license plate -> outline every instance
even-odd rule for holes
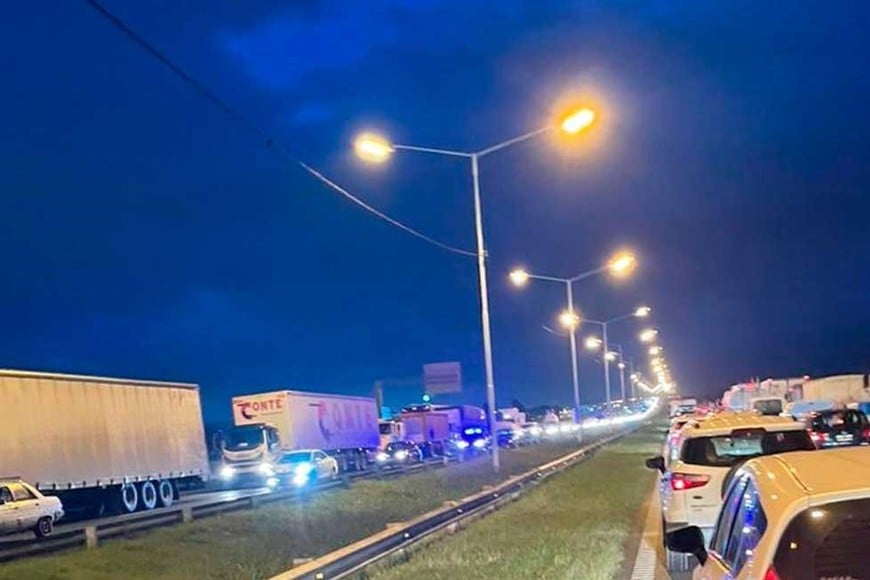
[[[853,436],[849,434],[841,434],[843,435],[838,435],[835,437],[836,441],[841,442],[851,441],[853,438]]]

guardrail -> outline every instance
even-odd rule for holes
[[[568,467],[584,460],[595,450],[637,429],[639,425],[597,441],[551,462],[509,479],[495,487],[488,487],[476,494],[455,502],[446,502],[444,507],[431,511],[403,524],[391,524],[383,531],[276,575],[270,580],[329,580],[345,578],[360,573],[368,567],[397,552],[402,551],[442,530],[495,509],[502,503],[513,499],[532,485]]]
[[[446,465],[456,459],[439,458],[415,464],[388,469],[377,469],[347,474],[338,480],[321,483],[312,488],[308,488],[273,491],[258,489],[236,498],[156,509],[151,511],[110,517],[90,524],[86,523],[69,530],[59,529],[49,537],[41,539],[15,540],[0,543],[0,562],[4,562],[37,555],[45,555],[65,550],[95,548],[104,540],[122,537],[154,528],[174,525],[228,512],[254,508],[261,504],[290,499],[347,485],[353,480],[367,478],[388,478]]]

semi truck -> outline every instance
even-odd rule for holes
[[[233,397],[232,402],[234,427],[225,433],[221,446],[222,464],[220,472],[221,478],[228,483],[254,480],[263,483],[273,482],[273,467],[285,452],[300,450],[320,450],[336,459],[341,472],[351,470],[365,470],[373,460],[379,444],[379,429],[376,403],[373,398],[282,390],[271,392]]]
[[[470,405],[436,405],[426,404],[406,407],[402,409],[402,417],[409,413],[434,412],[446,415],[449,433],[449,439],[461,448],[465,448],[471,445],[482,447],[481,443],[486,443],[490,433],[485,411],[482,408]]]
[[[0,369],[0,424],[3,430],[0,442],[0,476],[19,478],[34,485],[42,494],[59,496],[67,512],[82,511],[89,515],[152,509],[158,506],[169,506],[178,498],[179,488],[200,484],[210,476],[198,385],[188,384]]]
[[[448,413],[432,410],[428,411],[405,412],[401,413],[401,422],[404,432],[404,438],[421,446],[426,456],[437,455],[443,455],[445,445],[452,439]]]

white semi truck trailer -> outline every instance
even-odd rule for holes
[[[232,401],[235,427],[225,434],[221,445],[222,457],[221,476],[227,483],[249,481],[267,482],[270,478],[273,466],[286,451],[319,450],[336,458],[340,471],[366,469],[378,450],[380,439],[376,401],[372,398],[282,390],[258,394],[234,397]]]
[[[209,477],[209,471],[198,385],[11,370],[0,370],[0,477],[20,478],[34,485],[45,494],[59,496],[67,510],[83,509],[96,515],[108,512],[130,512],[171,505],[177,499],[179,487],[200,483]]]

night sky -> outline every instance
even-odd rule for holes
[[[715,394],[748,377],[870,371],[870,51],[867,47],[870,5],[853,1],[495,1],[404,0],[275,2],[105,0],[106,5],[167,55],[291,151],[391,215],[453,246],[474,249],[473,212],[467,163],[405,152],[376,169],[353,158],[349,144],[358,130],[377,128],[401,143],[461,149],[481,148],[548,123],[568,98],[592,99],[600,109],[601,121],[585,138],[566,144],[543,138],[486,158],[481,166],[487,234],[498,402],[570,402],[570,368],[567,341],[543,331],[564,305],[560,286],[538,282],[519,292],[507,283],[506,272],[519,263],[539,273],[568,276],[596,267],[619,247],[634,248],[642,263],[635,277],[617,284],[600,277],[577,285],[579,309],[590,318],[608,318],[649,302],[676,380],[686,392]],[[198,382],[208,419],[228,418],[230,395],[282,387],[366,394],[375,380],[413,378],[425,361],[460,360],[464,366],[468,402],[481,403],[483,375],[475,260],[431,246],[369,215],[318,182],[185,84],[83,2],[9,3],[0,22],[2,69],[0,140],[0,269],[0,367]],[[587,402],[604,398],[600,365],[584,353],[580,385]],[[613,327],[612,338],[640,358],[634,320]],[[418,389],[387,385],[388,400],[397,404],[418,396]]]

